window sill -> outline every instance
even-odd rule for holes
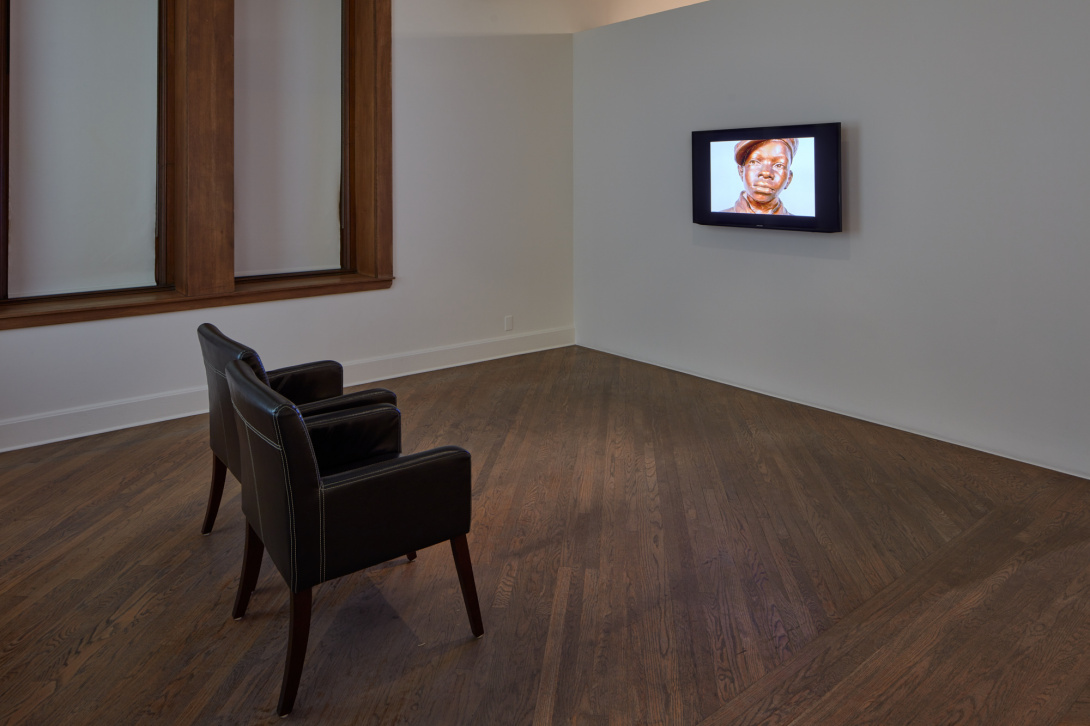
[[[188,297],[172,289],[145,288],[125,291],[113,291],[0,301],[0,330],[42,326],[206,308],[391,288],[393,277],[374,277],[351,273],[289,277],[241,279],[236,282],[234,292],[214,295]]]

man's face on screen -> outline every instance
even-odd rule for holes
[[[769,140],[753,148],[746,160],[745,164],[738,168],[748,197],[760,203],[766,204],[776,199],[782,191],[788,187],[792,179],[790,150],[784,142],[777,140]]]

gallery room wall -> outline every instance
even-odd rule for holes
[[[1090,114],[1089,4],[1081,0],[1045,0],[1041,2],[814,0],[750,3],[712,1],[575,35],[575,321],[580,344],[1085,476],[1090,475],[1090,284],[1090,218],[1085,171],[1090,165],[1085,123]],[[690,132],[698,129],[843,121],[845,233],[831,235],[705,227],[691,224]]]
[[[498,2],[494,0],[395,0],[395,12],[411,13],[413,17],[413,32],[423,34],[462,35],[472,36],[502,34],[507,35],[571,33],[665,11],[707,0],[535,0],[531,2]]]
[[[437,26],[421,4],[394,2],[394,285],[388,290],[0,332],[0,450],[206,410],[204,373],[194,330],[206,320],[258,347],[271,367],[327,357],[343,361],[350,384],[573,342],[571,217],[572,157],[572,37],[541,17],[518,15],[496,25],[486,13],[495,3],[481,4],[475,17],[481,30],[473,35]],[[514,330],[504,332],[504,316],[513,315]]]

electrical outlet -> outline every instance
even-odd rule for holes
[[[509,331],[513,330],[513,315],[508,315],[504,317],[504,330]]]

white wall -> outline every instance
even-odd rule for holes
[[[1090,26],[1090,6],[1080,0],[1002,1],[879,3],[857,0],[795,0],[753,5],[711,1],[574,36],[575,313],[580,343],[1083,475],[1089,474],[1088,287],[1081,281],[1090,264],[1086,195],[1080,177],[1090,151],[1080,135],[1090,100],[1085,32]],[[351,383],[571,342],[572,338],[572,44],[568,32],[589,6],[461,0],[444,16],[445,0],[395,0],[395,283],[391,290],[42,328],[0,332],[0,450],[200,411],[206,406],[194,327],[206,319],[258,346],[272,367],[320,356],[345,361]],[[847,232],[830,236],[697,227],[690,223],[689,132],[699,129],[830,120],[845,122]],[[515,331],[502,332],[502,317],[515,315]]]
[[[397,3],[394,49],[394,283],[391,290],[0,332],[0,451],[205,410],[204,373],[194,329],[205,320],[257,347],[271,368],[320,357],[346,362],[346,379],[352,383],[566,344],[573,342],[571,215],[572,156],[571,115],[571,35],[468,37],[435,29],[421,6]],[[503,332],[503,316],[514,315],[514,331]]]
[[[707,0],[568,0],[572,9],[573,30],[578,31],[620,22],[639,17],[667,11],[672,9],[706,1]]]
[[[501,0],[393,0],[394,25],[398,34],[405,34],[435,36],[470,36],[562,34],[572,32],[572,4],[582,0],[540,0],[513,2]],[[592,2],[603,2],[608,0],[588,0]]]
[[[395,21],[412,15],[412,32],[420,34],[459,35],[508,35],[569,33],[619,22],[705,1],[701,0],[522,0],[518,2],[501,2],[497,0],[394,0]]]
[[[714,1],[575,35],[575,279],[577,340],[585,345],[1086,476],[1090,475],[1090,285],[1090,207],[1084,175],[1090,163],[1086,118],[1090,118],[1090,4],[1084,0],[876,2],[872,0],[784,0],[774,3]],[[694,130],[828,121],[844,122],[846,232],[831,235],[705,227],[691,224],[690,132]]]

